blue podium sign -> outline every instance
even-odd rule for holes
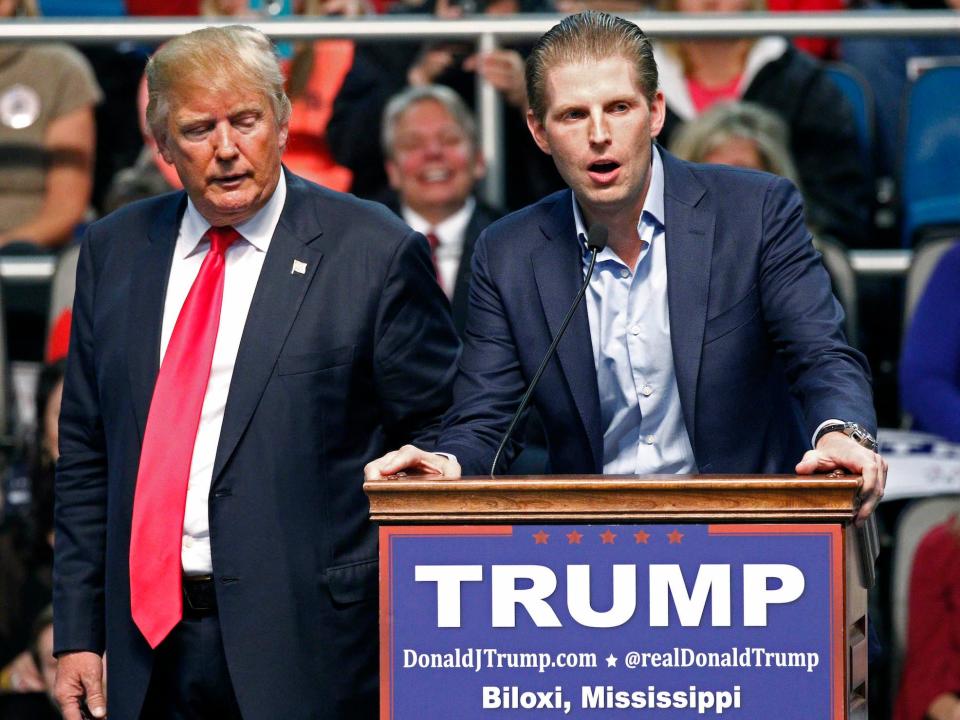
[[[499,718],[688,718],[709,716],[755,720],[839,720],[844,717],[843,540],[840,525],[561,525],[381,527],[381,719],[388,720]]]

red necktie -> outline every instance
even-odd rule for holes
[[[426,233],[426,238],[428,242],[432,261],[434,266],[435,274],[438,283],[442,288],[442,283],[437,262],[436,251],[439,245],[439,239],[432,229]]]
[[[179,314],[158,374],[146,423],[135,491],[129,559],[132,618],[147,641],[154,649],[182,618],[182,580],[181,547],[186,494],[193,452],[219,325],[225,274],[225,250],[240,236],[234,228],[227,226],[207,230],[211,245]]]

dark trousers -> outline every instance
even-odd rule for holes
[[[153,672],[141,715],[141,720],[242,720],[226,663],[219,623],[216,612],[198,617],[187,615],[156,650]]]

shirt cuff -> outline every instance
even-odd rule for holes
[[[815,449],[816,445],[816,440],[822,429],[829,425],[834,424],[840,424],[846,422],[838,419],[828,419],[821,423],[817,428],[813,434],[811,440],[811,447]]]

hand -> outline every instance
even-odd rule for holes
[[[29,651],[23,651],[12,660],[0,673],[4,677],[8,678],[9,690],[16,693],[42,692],[44,688],[43,680]]]
[[[62,654],[58,660],[54,694],[63,714],[64,720],[83,720],[80,707],[85,702],[93,718],[106,718],[106,699],[103,684],[103,662],[100,656],[94,652],[80,651]]]
[[[414,65],[409,68],[407,78],[410,86],[422,86],[431,84],[447,69],[454,63],[454,52],[452,48],[448,47],[428,47],[420,55]]]
[[[847,470],[861,475],[863,483],[860,490],[861,505],[854,520],[858,528],[866,521],[883,495],[888,466],[886,461],[878,454],[860,445],[850,437],[839,431],[824,434],[818,442],[816,449],[808,451],[796,468],[797,474],[810,474],[827,472],[838,469]]]
[[[488,52],[473,54],[465,60],[463,66],[465,70],[473,71],[489,82],[502,94],[507,103],[525,112],[527,104],[526,88],[524,70],[524,61],[517,51],[504,49],[499,49]]]
[[[461,469],[458,462],[453,458],[433,453],[429,453],[411,445],[406,445],[396,451],[389,452],[380,458],[369,463],[365,467],[365,481],[378,480],[391,475],[399,474],[403,471],[411,471],[415,474],[434,474],[449,478],[459,478],[461,474]]]

